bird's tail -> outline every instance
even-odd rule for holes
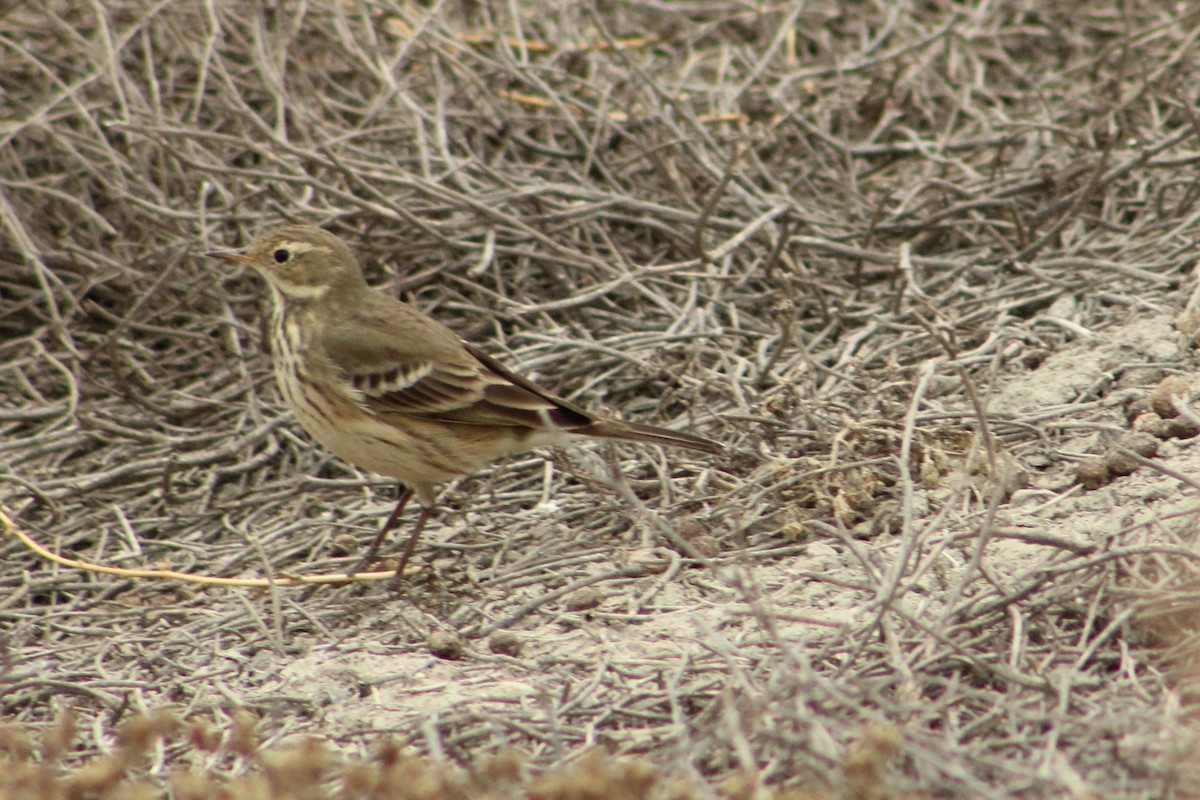
[[[723,451],[723,446],[717,442],[692,434],[644,424],[612,420],[600,420],[583,427],[572,429],[572,434],[622,440],[644,442],[714,454]]]

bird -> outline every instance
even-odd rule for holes
[[[722,452],[720,443],[691,433],[603,417],[563,398],[503,365],[416,307],[369,286],[351,248],[335,234],[313,225],[285,224],[262,231],[243,249],[204,253],[229,264],[249,266],[265,280],[271,300],[267,328],[274,375],[282,397],[300,424],[315,441],[349,463],[397,481],[398,502],[351,575],[372,565],[386,536],[397,526],[406,505],[414,496],[422,507],[389,586],[396,591],[436,502],[439,485],[476,471],[489,462],[517,452],[587,438],[644,442],[711,454]]]

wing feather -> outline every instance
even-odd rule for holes
[[[596,421],[589,413],[511,371],[492,358],[463,343],[451,330],[400,302],[380,294],[380,306],[349,315],[344,324],[328,326],[321,345],[349,391],[359,398],[365,408],[382,416],[413,415],[462,424],[568,430],[584,427]]]

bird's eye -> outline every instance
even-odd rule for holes
[[[273,257],[276,262],[282,264],[287,262],[291,255],[290,250],[283,248],[279,248],[273,252]]]

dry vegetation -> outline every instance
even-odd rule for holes
[[[7,535],[0,544],[0,716],[0,797],[156,796],[170,786],[175,797],[479,796],[980,797],[1194,796],[1197,577],[1192,343],[1200,318],[1193,291],[1200,127],[1196,112],[1199,12],[1166,2],[666,3],[135,2],[50,2],[7,7],[0,22],[0,503],[17,526],[57,553],[111,566],[233,577],[334,574],[347,568],[391,506],[391,487],[311,447],[279,403],[259,341],[260,285],[198,257],[283,219],[323,224],[352,242],[375,283],[402,294],[486,349],[576,400],[726,441],[730,455],[713,461],[637,448],[594,448],[512,460],[449,487],[403,597],[377,586],[223,588],[57,567]]]

